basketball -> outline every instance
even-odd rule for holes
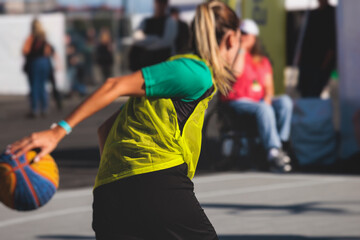
[[[16,159],[12,159],[10,154],[0,154],[0,201],[8,207],[20,211],[34,210],[46,204],[50,200],[57,190],[59,183],[59,177],[58,168],[53,158],[49,155],[45,156],[37,162],[32,161],[36,155],[36,151],[29,151],[29,152]]]

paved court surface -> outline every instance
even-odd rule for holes
[[[241,173],[207,173],[203,171],[198,171],[199,175],[195,179],[195,192],[218,233],[221,239],[226,240],[351,240],[360,239],[360,176],[342,175],[313,175],[299,174],[279,175],[253,172]],[[59,165],[61,182],[60,189],[50,203],[36,211],[21,213],[10,210],[0,204],[0,240],[29,240],[36,239],[59,240],[95,239],[91,226],[92,186],[99,162],[99,157],[97,145],[96,127],[120,107],[125,99],[121,99],[85,121],[75,128],[71,135],[62,141],[53,155]],[[65,106],[62,112],[52,111],[48,117],[33,120],[25,119],[24,115],[28,109],[28,103],[26,97],[16,96],[0,96],[0,152],[8,144],[32,132],[48,128],[50,124],[63,118],[82,99],[68,99],[64,101]],[[204,164],[209,159],[204,159],[199,163]]]
[[[356,176],[306,175],[297,174],[285,175],[279,175],[249,172],[250,173],[219,173],[199,176],[195,178],[195,192],[221,239],[228,240],[240,239],[259,240],[350,240],[360,239],[360,177]],[[60,240],[95,239],[91,227],[91,205],[92,201],[91,188],[87,187],[78,189],[60,190],[48,204],[39,210],[23,213],[15,212],[0,205],[0,240],[30,240],[35,239]]]

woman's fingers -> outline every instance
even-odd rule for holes
[[[10,145],[8,149],[11,154],[15,155],[15,157],[21,156],[19,154],[23,152],[22,150],[25,148],[28,148],[29,145],[31,145],[31,137],[29,136],[30,137],[26,137]]]
[[[9,152],[15,156],[16,158],[35,148],[39,148],[40,152],[34,160],[38,160],[45,155],[49,153],[56,147],[58,143],[64,135],[64,134],[56,130],[47,130],[40,132],[34,133],[29,136],[22,139],[10,145],[7,152]]]
[[[9,145],[8,144],[8,149],[12,151],[13,153],[13,151],[18,149],[19,147],[23,145],[28,141],[28,137],[26,137],[13,143]]]
[[[34,148],[41,147],[40,143],[39,145],[39,140],[40,136],[36,133],[32,133],[31,135],[27,137],[22,140],[20,140],[19,144],[15,145],[13,151],[12,149],[12,153],[16,156],[14,157],[19,157],[24,154],[28,151]]]
[[[52,152],[53,148],[49,147],[48,147],[41,149],[41,150],[36,156],[34,159],[34,162],[36,162],[40,161],[40,159],[51,152]]]
[[[29,151],[34,148],[33,145],[34,144],[28,144],[26,145],[21,148],[16,152],[15,153],[14,155],[13,153],[13,158],[17,158],[23,155]]]

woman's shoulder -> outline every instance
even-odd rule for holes
[[[271,66],[271,63],[269,59],[268,58],[268,57],[262,55],[258,55],[256,56],[252,56],[252,58],[254,62],[259,64],[263,66]]]
[[[177,97],[186,101],[192,101],[197,99],[208,89],[213,85],[211,72],[208,66],[200,59],[181,56],[177,56],[176,58],[171,58],[167,61],[154,65],[148,67],[142,68],[142,72],[144,78],[147,96],[156,97]]]
[[[264,71],[268,72],[272,72],[272,66],[270,61],[266,56],[262,56],[261,63],[262,69],[264,69]]]
[[[184,54],[186,55],[181,55],[171,60],[171,61],[175,63],[175,65],[180,74],[184,76],[184,78],[190,77],[189,78],[197,77],[198,79],[202,79],[206,82],[208,81],[212,82],[211,68],[208,65],[205,60],[202,59],[196,55],[192,55]]]
[[[184,65],[184,67],[192,68],[196,68],[197,70],[210,71],[211,71],[211,68],[207,62],[203,59],[197,55],[193,54],[183,54],[179,55],[175,55],[168,60],[177,62],[180,64]]]

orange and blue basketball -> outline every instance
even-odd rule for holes
[[[58,168],[53,158],[49,155],[45,156],[37,162],[32,161],[36,154],[33,150],[13,160],[9,154],[0,154],[0,201],[10,208],[21,211],[34,210],[44,205],[50,200],[57,190],[59,183],[59,177]]]

